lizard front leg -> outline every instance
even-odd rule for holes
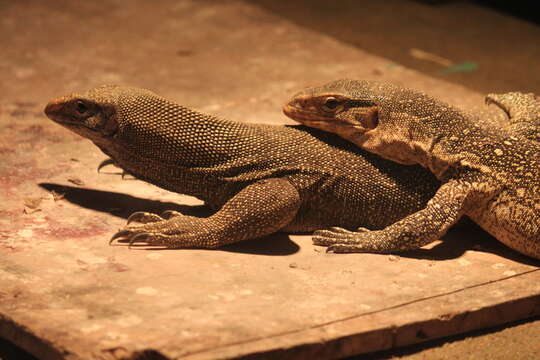
[[[248,239],[260,237],[276,232],[291,222],[296,215],[301,203],[300,196],[296,188],[288,180],[281,178],[273,178],[258,181],[244,188],[223,205],[221,209],[208,218],[200,218],[182,215],[178,215],[166,220],[159,220],[156,216],[155,220],[143,224],[127,226],[112,237],[111,242],[115,240],[125,240],[131,244],[138,243],[163,246],[171,248],[214,248]]]
[[[328,246],[327,251],[338,252],[360,252],[389,253],[417,249],[438,239],[463,215],[465,204],[472,187],[469,183],[456,180],[451,180],[441,186],[433,198],[429,201],[424,209],[408,216],[401,220],[381,230],[372,231],[361,228],[356,232],[349,231],[341,228],[332,228],[328,230],[319,230],[314,233],[313,242],[316,245]]]

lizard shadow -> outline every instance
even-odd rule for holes
[[[421,249],[400,253],[399,256],[409,258],[433,260],[449,260],[458,258],[463,255],[466,251],[479,251],[494,254],[519,263],[532,266],[540,266],[540,261],[521,254],[507,247],[485,231],[471,220],[467,218],[465,218],[457,224],[443,237],[441,242],[429,249]]]
[[[207,217],[212,214],[211,209],[203,205],[183,205],[172,202],[165,202],[157,200],[150,200],[115,192],[77,187],[66,185],[47,183],[40,183],[38,185],[48,191],[61,194],[62,198],[70,202],[79,206],[101,212],[107,213],[116,217],[127,219],[134,211],[146,211],[158,214],[166,210],[174,210],[190,216]]]
[[[185,215],[205,218],[211,216],[214,211],[205,205],[188,205],[145,199],[122,193],[77,187],[67,185],[48,183],[39,183],[40,187],[50,192],[61,194],[62,198],[81,207],[109,214],[116,217],[127,219],[134,211],[146,211],[158,214],[166,210],[173,210],[178,211]],[[300,247],[290,239],[286,233],[275,233],[262,238],[252,239],[222,247],[217,251],[226,251],[257,255],[277,256],[284,255],[290,255],[299,251]],[[159,247],[150,247],[146,246],[145,249],[160,250],[179,250]]]
[[[214,251],[220,251],[231,252],[255,255],[276,256],[292,255],[300,250],[300,247],[295,243],[291,241],[287,233],[281,233],[277,232],[260,238],[246,240],[236,243],[223,246],[217,249],[199,249],[197,250]],[[173,249],[160,246],[151,246],[143,244],[132,245],[131,249],[159,251],[176,251],[182,249]],[[124,246],[127,246],[127,241],[119,241],[119,243],[123,243]]]
[[[65,200],[82,207],[105,213],[121,218],[126,219],[135,211],[147,211],[155,213],[160,213],[166,210],[174,210],[190,216],[205,217],[211,216],[213,212],[209,207],[202,205],[184,205],[171,202],[144,199],[121,193],[49,183],[40,183],[39,186],[49,191],[53,191],[62,195]],[[492,237],[471,221],[467,219],[454,226],[443,238],[441,242],[430,249],[420,249],[397,254],[402,257],[435,260],[449,260],[458,258],[469,250],[493,253],[520,263],[535,266],[540,266],[540,261],[522,255],[508,248]],[[291,241],[287,233],[275,233],[262,238],[253,239],[221,247],[218,251],[226,251],[257,255],[277,256],[290,255],[298,252],[300,248],[295,242]],[[143,249],[162,250],[178,250],[159,247],[147,247]]]

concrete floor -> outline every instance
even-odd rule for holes
[[[279,108],[289,95],[303,86],[341,77],[371,78],[388,80],[425,90],[450,102],[470,107],[480,103],[483,93],[516,90],[540,92],[540,74],[538,67],[540,29],[536,26],[466,2],[453,2],[435,7],[408,1],[339,1],[339,7],[324,1],[185,1],[133,2],[129,5],[111,0],[97,4],[56,0],[45,3],[36,1],[18,3],[0,0],[0,34],[0,90],[4,129],[23,129],[25,124],[17,123],[18,119],[29,120],[28,125],[40,124],[39,112],[44,103],[53,96],[106,83],[121,83],[151,88],[164,95],[205,111],[244,121],[281,123],[286,121],[279,113]],[[540,320],[533,320],[510,327],[453,339],[447,343],[438,341],[422,346],[369,355],[368,358],[439,359],[452,358],[532,359],[539,357]],[[26,131],[26,136],[16,147],[24,156],[19,169],[0,167],[12,179],[60,179],[65,173],[34,173],[36,160],[45,161],[52,147],[64,167],[93,166],[99,156],[91,147],[69,138],[84,160],[81,165],[72,165],[53,144],[62,141],[66,133],[58,131],[52,125],[46,125],[43,133]],[[87,184],[99,184],[102,179],[88,173]],[[123,193],[127,188],[112,181],[106,184]],[[142,198],[159,194],[133,189]],[[309,239],[294,240],[305,250],[309,245]],[[10,140],[5,135],[0,146],[6,151]],[[93,225],[111,216],[90,219]],[[31,194],[30,185],[17,188]],[[99,229],[105,234],[110,229],[102,224]],[[108,224],[116,227],[120,219],[114,219]],[[11,218],[13,223],[22,222],[20,216]],[[215,257],[217,261],[234,253]],[[71,231],[63,236],[79,236]],[[43,212],[56,210],[44,208]]]

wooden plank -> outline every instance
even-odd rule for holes
[[[2,204],[0,215],[0,335],[44,359],[131,358],[148,351],[166,358],[311,357],[336,357],[388,348],[502,323],[539,314],[538,263],[512,252],[477,228],[465,226],[452,231],[443,242],[400,256],[361,254],[344,255],[328,254],[311,244],[309,236],[279,234],[214,251],[193,250],[157,251],[107,245],[108,238],[125,223],[126,216],[137,210],[159,211],[172,208],[201,213],[198,200],[167,192],[136,180],[122,180],[115,168],[106,168],[99,175],[95,169],[104,156],[92,145],[45,119],[37,100],[59,95],[53,91],[82,89],[112,80],[151,88],[182,103],[235,119],[283,124],[279,109],[290,93],[308,84],[343,77],[378,78],[424,89],[451,102],[468,106],[481,101],[483,97],[460,87],[432,79],[399,66],[389,66],[389,61],[294,25],[247,3],[225,1],[208,6],[200,2],[185,2],[172,10],[163,3],[143,11],[157,28],[152,42],[141,42],[131,35],[139,32],[140,24],[127,24],[113,32],[101,27],[104,15],[98,12],[86,19],[95,31],[89,45],[103,50],[102,64],[94,68],[81,53],[43,51],[36,24],[23,23],[33,31],[42,62],[33,69],[45,78],[27,91],[16,83],[0,105],[1,148],[0,181]],[[15,5],[6,10],[12,14],[27,13],[37,15],[68,44],[77,43],[80,34],[58,29],[51,8],[36,3],[23,10]],[[209,43],[221,45],[209,52],[196,48],[192,59],[163,56],[159,68],[146,69],[147,59],[135,55],[178,52],[175,47]],[[135,6],[106,14],[106,23],[115,24],[138,15],[142,9]],[[88,76],[86,72],[55,72],[46,67],[59,62],[92,70]],[[78,29],[78,17],[67,18],[64,27]],[[332,53],[333,67],[321,55]],[[178,40],[179,33],[191,36]],[[158,51],[155,44],[165,44]]]

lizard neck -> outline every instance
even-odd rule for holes
[[[137,101],[141,106],[118,106],[118,131],[113,137],[93,140],[95,144],[122,168],[136,177],[152,183],[168,190],[195,196],[206,201],[211,200],[219,203],[219,193],[229,192],[228,186],[238,186],[237,176],[244,169],[248,168],[253,155],[260,146],[255,136],[250,135],[255,131],[253,126],[221,119],[194,111],[160,98],[154,98],[149,101]]]
[[[381,120],[376,128],[365,133],[362,139],[362,147],[383,157],[404,164],[419,164],[428,169],[440,180],[446,177],[450,169],[460,166],[469,155],[476,153],[479,149],[472,149],[471,146],[479,147],[488,131],[479,127],[476,120],[472,115],[419,93],[414,100],[400,103],[389,102],[382,107],[380,112]]]
[[[131,106],[124,109],[120,106],[120,114],[119,129],[113,141],[116,146],[120,146],[147,159],[177,166],[193,167],[214,167],[228,161],[239,154],[245,148],[253,145],[249,137],[249,128],[244,124],[225,120],[198,112],[160,98],[154,98],[148,108],[135,108]]]

